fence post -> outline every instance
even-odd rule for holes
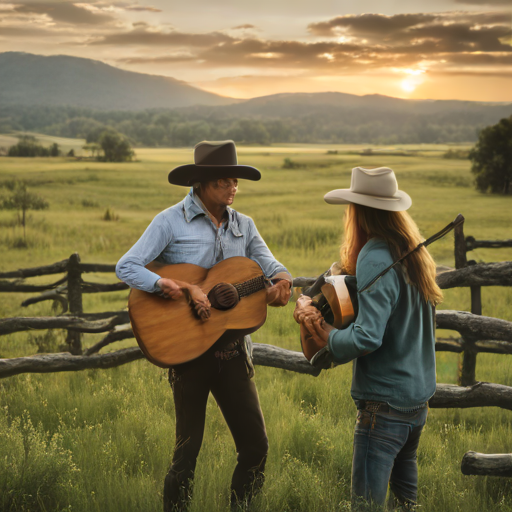
[[[83,313],[82,294],[82,280],[80,266],[80,258],[78,253],[73,253],[68,260],[68,270],[67,291],[69,308],[69,312],[74,316],[78,316]],[[82,345],[81,340],[82,336],[80,332],[68,330],[66,341],[71,354],[78,355],[82,355]]]
[[[455,267],[457,269],[462,268],[467,265],[466,249],[466,244],[463,229],[463,224],[459,224],[454,229],[454,245]]]
[[[473,340],[467,338],[463,338],[463,346],[464,348],[462,361],[462,365],[459,376],[459,384],[462,386],[468,386],[473,385],[476,381],[476,361],[477,351]],[[468,265],[466,253],[467,248],[463,230],[463,224],[462,224],[454,228],[454,245],[455,267],[458,269]],[[474,304],[473,299],[473,287],[471,287],[471,293],[472,313]]]

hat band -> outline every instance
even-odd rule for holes
[[[236,164],[214,164],[198,163],[193,164],[197,167],[214,168],[236,167],[241,167],[240,165]]]
[[[358,192],[350,191],[354,194],[355,194],[379,200],[388,201],[398,201],[402,198],[398,197],[391,197],[379,196],[368,194]]]

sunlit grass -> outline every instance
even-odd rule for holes
[[[161,487],[171,458],[174,441],[174,407],[166,373],[142,360],[118,368],[71,373],[22,375],[0,380],[0,479],[1,511],[161,511]],[[435,233],[461,212],[466,216],[465,233],[481,239],[512,239],[510,197],[480,195],[472,188],[468,161],[441,158],[448,146],[425,145],[392,147],[388,153],[359,156],[366,146],[290,145],[283,147],[239,147],[239,161],[262,169],[261,182],[241,182],[235,208],[251,216],[274,253],[296,276],[313,276],[327,269],[338,257],[343,209],[325,204],[321,198],[329,189],[349,187],[351,166],[389,165],[396,171],[400,186],[414,198],[411,213],[425,236]],[[1,271],[53,263],[78,251],[83,262],[114,263],[135,242],[156,213],[182,199],[188,190],[167,184],[169,169],[192,160],[191,149],[139,149],[136,163],[113,164],[65,159],[0,159],[0,182],[15,178],[28,180],[29,188],[50,202],[50,210],[30,213],[26,248],[15,245],[22,233],[12,212],[0,211]],[[255,502],[255,510],[313,512],[348,510],[353,430],[355,408],[349,394],[352,367],[345,365],[314,378],[270,368],[257,367],[256,378],[270,443],[265,486]],[[511,480],[462,476],[459,461],[467,450],[495,453],[512,452],[510,412],[495,408],[432,410],[419,448],[420,502],[424,511],[512,511]],[[214,401],[209,400],[205,438],[198,465],[192,512],[228,510],[229,484],[236,457],[233,440]],[[253,336],[254,341],[300,351],[298,332],[290,305],[281,309],[270,308],[266,325]],[[20,333],[0,337],[0,357],[17,357],[57,349],[65,341],[62,332],[56,331],[45,338],[36,338],[44,333]],[[476,379],[512,385],[509,356],[479,354]],[[512,289],[483,289],[483,314],[512,320]],[[47,301],[22,309],[18,306],[29,294],[1,294],[0,301],[2,316],[45,316],[55,314]],[[126,306],[127,292],[84,295],[84,311],[116,311]],[[437,353],[437,382],[456,383],[460,355],[449,353]],[[469,289],[447,290],[442,308],[467,310],[471,307]],[[453,238],[449,236],[430,247],[439,264],[453,266]],[[512,260],[512,249],[478,249],[467,256],[478,261]],[[84,275],[85,280],[115,282],[114,275]],[[296,170],[281,169],[285,157],[304,165]],[[120,218],[114,223],[102,219],[108,207]],[[108,348],[112,350],[135,345],[135,340],[125,340]],[[90,346],[102,336],[84,335],[84,346]],[[418,152],[416,156],[393,156],[396,150]],[[30,282],[52,282],[61,276],[47,276]]]

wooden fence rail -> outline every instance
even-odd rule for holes
[[[477,248],[501,248],[512,247],[512,240],[477,240],[471,236],[465,237],[466,252],[472,251]]]
[[[462,474],[469,475],[495,476],[504,477],[512,477],[512,454],[494,454],[490,455],[469,451],[464,455],[461,466]]]

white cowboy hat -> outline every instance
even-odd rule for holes
[[[324,200],[330,204],[345,204],[354,203],[378,209],[390,211],[403,211],[408,209],[412,203],[410,196],[405,192],[398,190],[398,184],[394,173],[392,169],[386,167],[382,167],[373,169],[367,169],[360,167],[352,168],[351,189],[341,189],[333,190],[324,195]]]
[[[198,143],[194,148],[194,164],[189,164],[178,166],[169,173],[168,178],[169,182],[175,185],[190,186],[195,182],[215,180],[223,178],[235,178],[246,179],[256,181],[260,179],[261,175],[260,171],[251,166],[243,165],[238,164],[235,144],[232,140],[215,142],[205,141]]]

